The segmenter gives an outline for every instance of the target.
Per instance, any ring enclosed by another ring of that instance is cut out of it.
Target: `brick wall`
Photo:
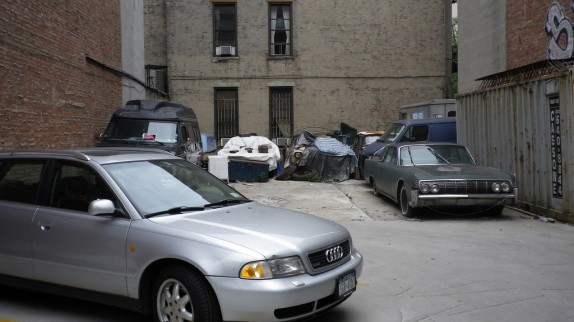
[[[510,69],[549,59],[549,45],[552,40],[547,33],[546,28],[547,23],[551,6],[554,2],[563,10],[564,17],[574,20],[574,12],[571,8],[571,0],[508,0],[507,5],[507,68]],[[565,25],[561,23],[557,20],[552,19],[550,26],[553,34],[558,34]],[[562,34],[559,40],[561,47],[573,46],[574,44],[567,44],[568,40],[566,34]]]
[[[95,136],[103,131],[113,111],[122,104],[122,87],[120,77],[86,61],[86,54],[112,67],[121,68],[120,0],[99,1],[96,6],[92,0],[74,1],[42,1],[15,0],[0,2],[0,82],[0,150],[17,149],[43,149],[93,146]]]

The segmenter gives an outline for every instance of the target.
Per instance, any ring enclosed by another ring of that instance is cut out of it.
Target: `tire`
[[[152,307],[152,312],[154,321],[159,322],[221,322],[221,315],[215,295],[208,283],[203,277],[193,270],[184,266],[172,266],[160,272],[153,286]]]
[[[504,208],[504,206],[500,205],[496,206],[495,206],[489,210],[488,214],[493,217],[497,217],[501,216]]]
[[[408,218],[413,218],[416,214],[416,209],[410,206],[408,202],[408,192],[404,185],[402,185],[400,191],[398,200],[402,215]]]
[[[376,196],[380,196],[380,194],[377,189],[376,183],[373,179],[372,186],[372,190],[374,195]]]

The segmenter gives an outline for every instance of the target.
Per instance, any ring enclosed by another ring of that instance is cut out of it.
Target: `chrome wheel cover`
[[[174,279],[168,279],[162,283],[157,294],[157,313],[160,321],[167,322],[175,322],[194,321],[193,307],[189,293],[183,284]]]

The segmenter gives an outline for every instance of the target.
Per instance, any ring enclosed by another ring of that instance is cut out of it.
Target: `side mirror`
[[[114,214],[116,210],[114,205],[112,201],[107,199],[101,199],[90,202],[88,209],[88,214],[93,216],[102,215],[112,215]]]

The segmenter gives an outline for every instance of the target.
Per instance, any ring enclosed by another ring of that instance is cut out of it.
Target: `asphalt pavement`
[[[266,183],[230,183],[248,197],[265,204],[297,210],[338,222],[351,230],[355,247],[364,254],[364,268],[355,293],[338,307],[316,318],[314,322],[401,322],[466,321],[559,322],[574,321],[574,227],[568,224],[543,222],[521,212],[506,208],[501,217],[494,218],[480,215],[456,215],[425,213],[419,218],[407,219],[401,216],[397,207],[386,199],[374,196],[365,181],[349,180],[339,183],[319,183],[271,180]],[[128,311],[97,304],[0,287],[0,322],[73,321],[100,321],[119,322],[146,321],[146,317]]]

